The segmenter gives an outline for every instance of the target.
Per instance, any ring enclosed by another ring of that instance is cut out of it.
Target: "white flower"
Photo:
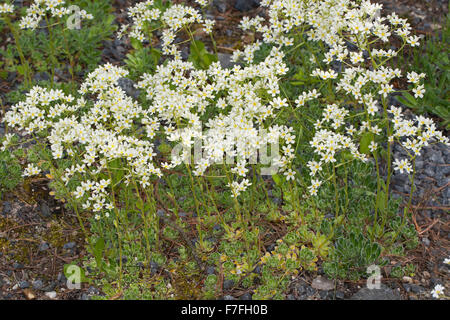
[[[23,174],[21,175],[25,177],[29,176],[38,175],[41,171],[38,167],[33,164],[27,164],[29,165],[25,168]]]
[[[444,293],[445,287],[439,284],[437,284],[431,292],[431,293],[434,298],[438,298],[445,294]]]
[[[318,188],[319,188],[322,182],[318,180],[314,179],[312,181],[311,179],[311,184],[308,188],[310,192],[311,195],[313,196],[317,195]]]
[[[0,14],[3,13],[13,13],[14,9],[14,6],[9,4],[0,4]]]
[[[285,170],[284,175],[286,175],[286,179],[287,181],[292,180],[294,180],[295,176],[295,172],[290,169],[286,171]]]
[[[402,174],[405,170],[408,174],[409,173],[412,171],[412,168],[410,164],[407,159],[400,160],[396,159],[394,162],[394,170],[398,171]]]
[[[414,97],[417,98],[423,98],[424,94],[426,90],[424,89],[424,85],[420,85],[418,86],[412,90],[414,93]]]

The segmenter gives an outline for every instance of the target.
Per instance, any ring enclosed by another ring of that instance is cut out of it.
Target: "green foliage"
[[[133,79],[138,79],[142,74],[146,73],[150,73],[154,71],[160,59],[161,55],[160,51],[156,49],[145,47],[147,48],[140,48],[131,53],[127,54],[127,58],[125,60],[126,65],[127,65],[130,72],[130,77]]]
[[[22,168],[19,161],[17,157],[8,150],[0,151],[0,200],[2,194],[6,191],[10,191],[22,182]]]
[[[71,1],[71,4],[76,5],[90,13],[96,18],[82,22],[82,28],[71,30],[65,27],[65,20],[57,22],[54,18],[49,21],[51,26],[51,33],[48,28],[35,30],[21,30],[20,34],[19,43],[23,51],[24,56],[29,60],[34,72],[46,72],[50,75],[54,72],[56,68],[74,73],[93,70],[100,63],[103,42],[111,37],[116,27],[113,23],[115,17],[111,13],[112,9],[110,1],[104,0],[97,1],[79,0]],[[5,69],[8,71],[16,71],[22,75],[25,73],[24,67],[19,64],[19,54],[14,45],[8,45],[5,50],[0,50],[0,54],[3,58],[5,62]],[[15,25],[18,30],[17,21]]]
[[[336,241],[335,248],[331,250],[330,257],[330,261],[324,262],[324,270],[329,277],[336,278],[340,278],[356,280],[363,276],[366,272],[367,267],[373,264],[383,265],[385,262],[380,260],[381,251],[381,247],[378,243],[373,242],[366,238],[360,233],[351,233],[348,238],[341,238]]]
[[[197,40],[193,40],[190,46],[190,54],[187,60],[193,62],[194,66],[197,68],[203,69],[207,69],[213,62],[217,62],[218,60],[217,56],[208,52],[205,47],[205,44],[201,41]]]
[[[291,125],[296,136],[294,160],[290,169],[295,172],[295,178],[290,181],[281,173],[273,175],[272,179],[264,180],[257,174],[262,168],[255,165],[250,187],[237,200],[225,186],[228,176],[220,169],[212,168],[203,176],[192,178],[191,168],[187,166],[177,171],[167,170],[161,178],[153,176],[146,187],[140,187],[126,164],[125,157],[105,162],[106,171],[99,169],[97,179],[111,179],[111,188],[106,192],[113,207],[96,216],[96,212],[82,210],[83,199],[75,199],[69,191],[79,184],[82,176],[74,172],[69,183],[57,179],[77,162],[69,157],[52,161],[50,150],[36,147],[0,153],[0,191],[11,190],[21,182],[21,159],[37,164],[56,178],[50,184],[57,199],[68,199],[67,208],[89,219],[88,252],[82,270],[89,268],[95,270],[88,275],[100,285],[107,298],[115,298],[118,294],[125,299],[213,299],[224,295],[221,278],[234,281],[233,287],[254,291],[254,299],[282,299],[292,277],[303,271],[316,272],[320,260],[327,275],[333,278],[357,280],[366,275],[366,268],[372,264],[385,265],[383,254],[402,255],[419,244],[415,227],[398,215],[400,200],[390,199],[385,182],[377,178],[375,164],[355,161],[349,151],[337,153],[337,166],[323,168],[318,174],[323,181],[317,197],[310,196],[308,190],[311,178],[306,166],[314,157],[310,142],[326,104],[349,105],[348,124],[355,123],[362,112],[346,97],[338,96],[331,90],[332,80],[322,81],[310,75],[316,67],[310,61],[311,57],[321,61],[324,57],[319,44],[306,44],[302,35],[294,35],[295,44],[285,52],[289,70],[280,80],[280,89],[288,104],[273,120],[276,125]],[[100,61],[102,43],[110,38],[115,29],[110,0],[93,1],[71,1],[96,16],[94,21],[85,21],[82,30],[55,29],[51,40],[45,30],[20,32],[20,43],[34,71],[52,72],[54,67],[69,68],[72,72],[91,71]],[[427,59],[416,53],[414,70],[422,70],[435,80],[427,89],[426,104],[421,104],[408,92],[397,99],[418,112],[430,112],[442,118],[444,125],[449,125],[448,99],[448,57],[441,55],[444,47],[430,39],[426,48]],[[124,61],[132,79],[137,80],[145,73],[154,73],[161,59],[161,52],[132,39],[132,50]],[[189,59],[197,69],[206,70],[218,57],[208,52],[203,42],[195,40],[190,43]],[[21,65],[18,52],[11,45],[1,52],[4,60],[0,63],[0,78],[4,78],[9,70],[25,75],[27,70]],[[305,88],[318,90],[322,96],[301,108],[290,108]],[[355,140],[361,153],[370,155],[369,145],[376,138],[374,133],[355,133]],[[77,95],[77,84],[42,81],[41,86],[54,88]],[[173,147],[164,141],[163,134],[155,132],[162,142],[154,159],[167,161]],[[14,103],[23,100],[27,87],[23,84],[7,95],[8,102]],[[414,265],[393,268],[391,275],[395,277],[414,274]],[[255,61],[263,61],[273,47],[264,43],[256,54]],[[216,108],[207,107],[202,120],[218,114]],[[148,33],[161,26],[154,21],[142,27]],[[157,0],[155,7],[168,8],[170,1]],[[205,274],[203,266],[215,266],[216,274]],[[265,105],[270,93],[263,91],[261,101]],[[129,131],[142,130],[133,120]],[[386,124],[380,121],[380,128],[386,130]],[[381,161],[386,159],[385,153],[380,152]],[[43,139],[47,133],[42,131],[38,136]],[[344,133],[345,128],[336,128],[337,132]]]
[[[450,61],[448,56],[450,39],[450,15],[447,14],[446,23],[439,35],[428,36],[423,45],[413,50],[412,59],[408,56],[406,60],[403,60],[404,67],[409,71],[414,71],[418,73],[423,73],[426,75],[425,82],[425,92],[424,97],[419,103],[411,94],[405,93],[397,99],[402,103],[409,107],[419,114],[428,113],[441,118],[441,125],[447,129],[450,129],[450,94],[449,90],[450,76],[448,71],[450,67]]]

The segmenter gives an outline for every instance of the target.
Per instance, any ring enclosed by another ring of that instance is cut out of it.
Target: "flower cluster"
[[[64,7],[65,1],[63,0],[34,0],[34,1],[27,10],[27,15],[21,19],[20,24],[20,29],[31,29],[33,30],[37,28],[44,17],[48,16],[61,18],[72,13],[70,7]],[[79,15],[80,19],[84,19],[89,20],[93,19],[93,15],[88,13],[84,10],[80,10]]]
[[[28,164],[28,165],[24,170],[23,174],[21,174],[25,177],[36,175],[38,175],[41,171],[38,167],[32,164]]]
[[[326,107],[322,115],[322,119],[318,120],[315,125],[317,130],[310,144],[313,147],[314,153],[321,157],[318,161],[314,160],[309,161],[307,165],[309,169],[312,178],[322,171],[324,165],[333,164],[338,161],[337,156],[340,152],[348,151],[356,160],[367,161],[367,156],[359,151],[357,144],[354,140],[354,136],[358,133],[362,133],[368,128],[363,126],[358,131],[352,126],[345,128],[345,132],[340,133],[335,131],[339,130],[345,123],[345,117],[349,111],[334,104]],[[311,195],[316,195],[319,187],[323,183],[317,179],[312,179],[312,183],[309,189]],[[331,127],[330,129],[325,128],[327,125]]]
[[[241,27],[245,30],[252,29],[262,35],[262,42],[281,48],[289,48],[299,37],[301,42],[298,46],[311,42],[319,42],[320,51],[311,51],[310,61],[317,66],[310,75],[333,84],[329,86],[337,93],[344,95],[351,99],[364,110],[364,117],[358,130],[351,125],[346,128],[346,134],[339,129],[344,123],[345,116],[349,113],[345,108],[334,105],[327,106],[322,120],[317,121],[316,126],[317,131],[311,143],[317,154],[321,157],[320,161],[310,161],[308,165],[312,177],[322,170],[322,164],[338,161],[335,156],[337,151],[348,149],[356,159],[366,160],[366,156],[358,152],[358,137],[368,131],[376,136],[381,134],[379,101],[381,100],[385,112],[388,95],[394,92],[393,79],[403,79],[401,70],[388,67],[387,62],[398,55],[406,45],[414,47],[419,45],[419,37],[410,34],[411,27],[406,19],[399,18],[395,13],[382,18],[379,14],[382,6],[368,1],[334,0],[312,1],[292,0],[288,1],[276,0],[262,0],[261,5],[267,7],[269,19],[257,17],[251,19],[247,17],[242,20]],[[388,138],[391,143],[394,138],[406,137],[406,141],[402,141],[402,146],[415,155],[419,154],[421,148],[434,138],[444,143],[449,143],[435,127],[431,120],[418,116],[418,126],[414,126],[412,121],[401,119],[401,112],[396,112],[394,119],[394,133]],[[416,98],[422,98],[425,92],[424,86],[421,82],[425,75],[411,72],[405,76],[407,82],[412,85],[410,89]],[[254,54],[262,45],[258,43],[249,46],[233,55],[237,59],[244,57],[246,61],[252,61]],[[410,173],[413,169],[409,161],[396,159],[394,163],[395,170]],[[316,92],[311,91],[300,95],[296,101],[298,107],[304,106],[306,102],[317,98]],[[402,42],[401,48],[385,50],[380,47],[395,37]],[[315,178],[309,192],[316,194],[320,181]],[[369,151],[375,153],[379,145],[373,140],[369,145]],[[322,128],[325,123],[331,123],[331,129]]]
[[[129,9],[128,14],[132,21],[131,25],[123,25],[120,30],[119,35],[120,38],[130,28],[130,37],[142,42],[145,40],[151,41],[152,31],[162,28],[162,49],[164,54],[179,57],[180,53],[175,42],[177,33],[183,29],[191,34],[190,26],[194,24],[203,25],[204,31],[208,34],[212,32],[212,28],[214,24],[214,20],[204,19],[199,11],[191,7],[177,4],[171,6],[167,9],[162,10],[156,7],[153,0],[149,0],[137,4],[133,7]],[[201,1],[200,4],[205,6],[205,1]]]
[[[163,66],[159,66],[154,74],[145,74],[138,87],[145,90],[150,103],[149,113],[156,117],[159,123],[164,123],[163,128],[169,141],[181,144],[183,151],[180,155],[175,155],[170,162],[162,165],[166,168],[172,168],[184,162],[190,163],[191,151],[196,142],[201,144],[201,156],[197,159],[194,174],[202,176],[210,165],[223,162],[225,156],[237,159],[237,164],[231,171],[244,178],[247,172],[246,165],[255,163],[257,155],[262,153],[267,144],[277,144],[282,141],[281,154],[273,160],[284,171],[295,156],[293,147],[295,136],[291,127],[265,124],[272,119],[279,110],[288,106],[287,100],[281,97],[278,85],[278,77],[286,72],[287,68],[282,60],[283,54],[275,48],[263,62],[245,67],[236,66],[232,69],[224,69],[217,63],[213,63],[206,71],[194,69],[193,64],[176,59],[169,61]],[[235,197],[250,184],[244,180],[240,182],[229,182]],[[204,123],[200,120],[206,110],[215,115]]]
[[[449,145],[449,139],[443,135],[442,132],[437,130],[433,120],[422,116],[415,116],[414,120],[405,119],[401,108],[393,106],[387,111],[392,115],[393,131],[391,141],[396,140],[409,156],[410,159],[395,159],[393,168],[401,173],[405,172],[410,173],[414,170],[410,162],[420,155],[422,148],[427,146],[432,143],[440,142]]]
[[[7,150],[7,149],[11,143],[14,136],[13,134],[8,133],[3,137],[5,138],[3,142],[2,141],[2,146],[0,147],[0,151],[4,151]]]
[[[5,4],[0,4],[0,14],[5,13],[13,13],[14,9],[14,6],[10,4],[4,3]]]
[[[321,119],[316,120],[314,137],[310,142],[315,156],[307,164],[311,176],[310,195],[316,195],[325,178],[325,166],[335,167],[344,152],[347,158],[368,161],[368,156],[360,151],[361,136],[368,134],[374,137],[368,146],[369,152],[376,153],[384,124],[380,110],[391,116],[392,130],[386,129],[390,144],[396,139],[411,155],[411,160],[420,153],[421,148],[434,141],[449,142],[429,119],[419,116],[414,120],[405,120],[400,108],[392,107],[387,111],[387,98],[394,90],[393,80],[403,77],[401,70],[388,67],[387,62],[399,54],[405,45],[418,46],[418,38],[410,35],[410,24],[393,14],[385,18],[377,16],[381,6],[368,1],[332,0],[314,1],[292,0],[262,0],[261,5],[268,7],[268,21],[260,17],[242,19],[243,30],[253,29],[262,34],[262,39],[233,54],[234,62],[243,59],[247,64],[227,69],[215,61],[205,70],[196,69],[193,63],[182,61],[176,38],[182,29],[193,39],[191,28],[196,24],[202,25],[205,32],[211,33],[214,22],[206,19],[194,8],[176,4],[163,9],[150,0],[137,4],[128,11],[132,24],[122,26],[120,33],[130,30],[130,37],[140,41],[151,40],[153,30],[162,28],[162,46],[164,54],[175,56],[157,67],[154,73],[144,75],[136,87],[145,91],[147,101],[139,105],[118,86],[118,79],[128,76],[126,70],[107,64],[92,72],[81,86],[78,99],[61,91],[35,87],[28,93],[26,99],[11,108],[5,118],[8,123],[31,134],[47,130],[53,159],[71,157],[75,162],[61,177],[66,184],[78,179],[82,182],[72,190],[75,197],[82,200],[85,208],[98,212],[111,209],[112,205],[106,198],[106,188],[112,188],[111,182],[100,174],[110,173],[110,165],[117,159],[125,172],[124,183],[138,182],[145,189],[153,176],[161,177],[164,169],[171,169],[183,164],[192,165],[192,148],[201,150],[195,155],[194,175],[202,177],[213,164],[221,164],[235,176],[227,182],[233,197],[237,197],[251,184],[247,178],[248,167],[265,157],[267,145],[281,147],[277,155],[264,164],[274,164],[282,170],[287,180],[296,180],[291,164],[296,155],[295,136],[293,127],[273,123],[280,111],[291,106],[289,100],[281,93],[280,80],[290,71],[284,62],[285,52],[299,37],[302,42],[319,42],[322,52],[310,51],[314,69],[311,75],[318,78],[351,104],[329,103],[325,105]],[[67,14],[63,0],[36,0],[27,11],[28,15],[22,21],[22,25],[34,29],[45,14],[50,13],[54,16]],[[178,147],[168,162],[156,163],[153,141],[158,133]],[[416,98],[424,95],[423,74],[412,72],[405,75]],[[308,102],[320,98],[319,90],[311,88],[296,97],[294,111],[302,110]],[[384,50],[378,47],[394,36],[404,41],[401,49]],[[394,170],[410,173],[414,168],[407,159],[394,159]],[[255,64],[255,55],[264,43],[271,45],[271,51],[259,62]],[[235,159],[229,169],[223,162],[225,157]],[[350,106],[363,111],[358,115],[350,114]],[[34,174],[35,168],[29,167],[26,174]],[[202,7],[207,2],[198,0]],[[2,10],[11,10],[5,4]]]
[[[153,165],[154,150],[150,137],[135,128],[145,124],[148,131],[155,122],[152,117],[117,85],[119,79],[127,75],[126,70],[107,64],[89,74],[79,90],[81,97],[77,99],[60,91],[37,87],[32,88],[24,101],[12,107],[6,114],[5,120],[13,127],[24,130],[28,133],[34,135],[45,130],[49,133],[47,139],[54,159],[70,158],[73,165],[65,170],[61,178],[67,185],[76,180],[82,183],[73,185],[73,195],[81,201],[85,209],[91,209],[95,212],[112,209],[107,189],[110,185],[110,180],[101,177],[111,169],[111,164],[114,160],[123,161],[126,181],[137,180],[144,187],[149,185],[151,176],[161,176],[161,170]],[[38,174],[36,168],[30,166],[24,174]],[[92,102],[93,96],[98,98]]]

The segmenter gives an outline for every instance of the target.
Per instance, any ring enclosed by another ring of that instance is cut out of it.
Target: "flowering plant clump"
[[[129,28],[129,32],[130,37],[141,42],[145,40],[151,41],[152,32],[162,28],[162,49],[164,54],[168,55],[172,55],[179,58],[181,53],[178,49],[175,42],[177,33],[185,29],[192,37],[192,32],[190,28],[193,24],[199,24],[203,26],[203,30],[210,35],[215,21],[208,19],[204,19],[201,13],[192,7],[177,4],[166,8],[158,8],[153,0],[137,3],[134,7],[130,8],[128,13],[132,21],[132,25],[122,25],[118,35],[120,38]],[[201,1],[203,6],[205,5],[205,1]],[[152,23],[157,25],[153,27]]]
[[[150,265],[154,273],[155,263],[163,265],[177,278],[182,272],[193,276],[195,268],[204,269],[205,264],[216,265],[233,281],[253,288],[258,298],[280,298],[280,291],[286,290],[289,278],[298,276],[300,270],[315,271],[320,260],[334,259],[332,266],[338,268],[336,260],[355,261],[355,274],[359,277],[361,267],[381,261],[381,254],[402,246],[401,238],[413,237],[408,220],[411,209],[417,158],[427,145],[439,143],[449,146],[449,140],[428,117],[409,114],[393,102],[392,96],[399,92],[411,92],[417,100],[424,96],[424,73],[404,72],[392,63],[407,46],[419,46],[419,37],[410,34],[411,26],[395,14],[380,17],[381,5],[365,1],[337,0],[263,0],[260,5],[267,9],[267,17],[243,18],[240,25],[244,32],[253,30],[259,39],[232,52],[233,67],[225,68],[196,36],[196,30],[201,30],[209,37],[215,53],[214,22],[199,9],[186,5],[150,0],[137,3],[126,11],[130,22],[120,27],[118,38],[130,39],[134,49],[151,47],[158,40],[164,57],[150,72],[142,71],[134,88],[141,93],[132,96],[123,84],[131,74],[125,66],[105,62],[87,75],[74,91],[52,82],[46,86],[30,86],[22,100],[10,107],[3,118],[9,127],[34,138],[41,149],[42,162],[28,163],[23,172],[24,177],[40,176],[49,166],[53,189],[59,198],[66,199],[77,215],[99,270],[119,277],[119,291],[122,285],[123,252]],[[35,0],[19,23],[21,28],[37,29],[42,19],[66,17],[71,11],[62,0]],[[402,214],[390,196],[391,177],[394,173],[407,174],[411,182],[411,192]],[[216,275],[209,274],[205,282],[205,297],[215,296]],[[2,143],[2,152],[15,145],[14,134],[8,133]],[[405,150],[407,158],[394,157],[392,149],[395,143]],[[99,259],[116,245],[118,259]],[[3,3],[0,14],[8,15],[15,8]],[[84,218],[91,220],[91,238],[84,228]],[[278,244],[269,250],[265,242],[268,236]],[[444,289],[436,286],[432,296],[440,297]],[[94,19],[91,14],[81,10],[81,19]],[[188,42],[191,52],[187,59],[182,53]],[[384,49],[394,38],[400,46]],[[262,268],[259,281],[254,281],[256,268]],[[400,90],[395,81],[403,81],[408,89]],[[196,5],[205,8],[210,2],[197,0]],[[166,288],[179,287],[172,278]],[[147,250],[140,250],[141,234]],[[348,274],[332,269],[332,275]],[[331,245],[339,238],[340,246]],[[363,256],[360,260],[352,250]]]
[[[293,129],[286,126],[269,126],[265,124],[271,121],[278,110],[288,107],[286,100],[281,97],[276,78],[283,73],[284,64],[280,52],[274,49],[264,62],[243,68],[237,65],[232,70],[224,69],[217,63],[213,63],[208,70],[194,70],[192,63],[175,60],[160,68],[152,75],[146,74],[138,85],[139,88],[145,89],[151,106],[149,112],[157,117],[159,123],[164,123],[163,129],[169,141],[180,143],[185,151],[178,157],[173,158],[170,163],[162,164],[167,170],[185,162],[189,163],[194,142],[200,140],[202,147],[202,156],[198,159],[194,175],[203,175],[211,164],[220,163],[226,155],[237,159],[237,165],[231,171],[241,177],[245,177],[247,172],[246,165],[266,143],[283,143],[281,156],[274,160],[284,170],[293,158],[293,144],[296,138],[292,133]],[[235,196],[250,184],[247,180],[230,184]],[[202,125],[202,120],[206,111],[217,113]]]
[[[387,117],[388,107],[387,95],[395,91],[392,84],[393,79],[402,77],[402,71],[387,66],[387,62],[398,55],[408,44],[413,47],[419,45],[419,37],[410,34],[411,28],[406,19],[401,19],[395,13],[383,19],[378,14],[382,6],[363,0],[360,5],[356,1],[340,0],[310,1],[262,1],[260,5],[268,7],[270,20],[268,24],[260,17],[243,19],[241,26],[244,30],[253,29],[262,34],[264,42],[283,48],[293,46],[297,37],[303,41],[299,45],[305,45],[309,41],[321,43],[322,51],[311,56],[311,63],[319,66],[310,74],[334,85],[336,93],[341,93],[363,108],[361,127],[357,130],[352,124],[346,128],[347,134],[361,136],[367,133],[373,133],[373,140],[369,141],[371,153],[376,151],[376,135],[382,135],[381,124],[384,119],[380,115],[379,100],[384,108],[384,118]],[[320,162],[310,161],[311,177],[321,170],[321,163],[336,162],[334,156],[335,152],[344,146],[349,149],[355,158],[365,161],[366,157],[358,152],[357,144],[351,143],[350,138],[322,129],[323,122],[332,122],[332,130],[336,130],[345,123],[344,119],[349,111],[337,105],[327,106],[323,120],[318,120],[315,126],[319,131],[311,143],[321,157]],[[407,81],[412,84],[412,91],[416,98],[422,98],[425,90],[421,82],[425,75],[412,72],[407,74]],[[398,50],[385,51],[376,47],[397,36],[403,43]],[[448,143],[448,139],[435,129],[426,134],[425,142],[434,137],[444,143]],[[397,123],[392,130],[388,125],[387,132],[390,143],[394,136],[401,137]],[[303,107],[308,100],[309,94],[304,92],[297,100],[298,107]],[[235,52],[234,58],[236,62],[243,54],[247,61],[253,59],[248,57],[247,47],[243,52]],[[320,182],[313,180],[310,193],[316,194]],[[420,123],[427,123],[433,127],[432,120],[421,117]],[[353,45],[352,49],[347,48],[349,43]],[[397,159],[395,168],[400,168]],[[420,148],[417,140],[414,146]],[[339,64],[338,69],[332,64]],[[399,121],[398,116],[393,121]],[[401,168],[408,166],[404,164]]]
[[[70,14],[71,14],[70,8],[64,6],[66,1],[62,0],[35,0],[30,6],[27,10],[27,14],[20,22],[20,27],[23,29],[30,29],[35,30],[43,19],[47,19],[47,15],[48,16],[56,18],[61,18]],[[80,10],[79,17],[82,19],[93,20],[93,15],[88,13],[84,10]]]
[[[67,156],[71,158],[72,166],[64,171],[60,178],[66,185],[75,179],[81,183],[71,184],[73,196],[81,202],[84,209],[92,209],[98,219],[101,213],[108,215],[110,210],[114,207],[108,199],[107,192],[112,180],[102,178],[104,173],[108,171],[110,163],[116,159],[123,159],[129,165],[125,179],[138,179],[143,187],[148,186],[150,175],[162,176],[161,170],[153,165],[154,148],[150,138],[141,137],[135,130],[135,123],[139,120],[147,124],[147,130],[152,130],[153,119],[117,85],[117,80],[126,75],[127,71],[107,64],[88,75],[79,92],[82,96],[77,99],[58,90],[49,90],[35,86],[27,95],[27,99],[12,108],[6,115],[6,119],[11,126],[24,130],[30,134],[36,134],[45,130],[49,133],[48,139],[53,159],[61,159]],[[85,98],[87,94],[97,96],[98,100],[94,101]],[[34,168],[29,168],[26,173],[33,174],[40,173]]]

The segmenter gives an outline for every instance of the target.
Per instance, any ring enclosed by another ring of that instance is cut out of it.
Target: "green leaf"
[[[277,174],[273,175],[272,174],[272,179],[273,179],[276,185],[280,187],[282,185],[282,181],[281,177]]]
[[[138,40],[134,38],[131,38],[130,41],[131,46],[136,50],[139,50],[143,48],[143,47],[142,43]]]
[[[103,253],[105,245],[104,239],[103,238],[99,238],[96,242],[93,248],[94,252],[93,253],[95,259],[98,267],[101,269],[102,269],[103,263]]]
[[[216,55],[208,53],[205,47],[204,43],[198,40],[195,40],[191,43],[190,48],[190,54],[188,58],[188,61],[192,62],[197,68],[206,69],[214,62],[217,62],[218,60]]]
[[[374,140],[374,134],[370,132],[367,132],[363,134],[360,141],[360,152],[365,154],[369,154],[370,152],[369,147],[370,143]]]
[[[418,103],[416,99],[410,93],[406,92],[404,92],[402,97],[397,97],[397,100],[401,103],[409,107],[414,109],[418,107]]]

